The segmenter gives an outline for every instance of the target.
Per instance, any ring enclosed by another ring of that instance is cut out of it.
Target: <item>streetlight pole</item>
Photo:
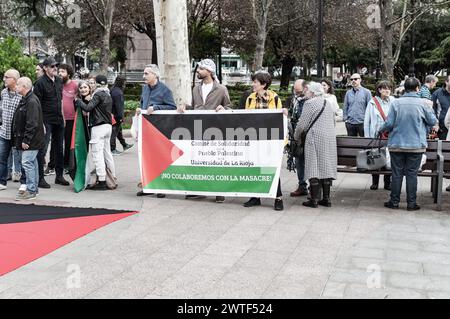
[[[219,1],[218,4],[218,21],[219,39],[220,47],[219,47],[218,66],[218,74],[219,82],[222,83],[222,30],[221,26],[222,20],[222,12],[221,1]]]
[[[411,28],[410,39],[411,44],[410,53],[410,59],[409,76],[411,77],[415,77],[415,31],[414,24]],[[415,5],[416,1],[415,0],[411,0],[411,10],[414,11],[415,9]]]
[[[324,47],[323,39],[323,35],[324,13],[324,1],[326,0],[319,0],[318,3],[319,7],[318,14],[318,36],[317,40],[318,44],[317,53],[317,77],[320,78],[323,76],[323,45]]]

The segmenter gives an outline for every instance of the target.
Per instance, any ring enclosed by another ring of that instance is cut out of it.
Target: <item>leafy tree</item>
[[[9,36],[7,38],[0,42],[0,79],[3,79],[3,75],[8,69],[13,68],[19,71],[20,75],[30,77],[33,81],[35,78],[35,66],[39,61],[34,57],[30,57],[23,54],[23,48],[21,43],[19,39]]]

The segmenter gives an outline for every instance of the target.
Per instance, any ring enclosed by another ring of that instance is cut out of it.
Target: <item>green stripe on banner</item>
[[[85,173],[88,150],[86,144],[86,139],[83,121],[83,114],[80,108],[79,108],[76,115],[75,130],[75,135],[74,139],[75,145],[76,171],[74,182],[74,191],[77,193],[82,191],[85,187],[86,174]]]
[[[276,171],[275,167],[264,168],[256,167],[249,168],[225,167],[177,166],[169,166],[160,176],[144,187],[144,189],[172,190],[189,191],[227,192],[240,193],[269,193]]]

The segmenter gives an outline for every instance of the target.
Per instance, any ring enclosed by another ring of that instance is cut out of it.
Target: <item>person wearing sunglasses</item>
[[[365,116],[366,108],[372,97],[371,91],[365,88],[361,85],[361,76],[357,73],[352,75],[350,79],[352,88],[348,90],[345,96],[343,108],[343,118],[345,122],[346,127],[348,136],[357,136],[364,137],[364,120]]]
[[[45,157],[47,152],[50,140],[52,140],[52,146],[55,157],[55,167],[56,173],[55,184],[59,184],[67,187],[70,183],[63,177],[64,169],[64,155],[63,150],[65,126],[65,121],[63,113],[62,101],[63,89],[63,83],[61,79],[58,75],[58,64],[53,57],[50,56],[43,61],[44,75],[37,80],[34,87],[34,92],[41,104],[44,125],[46,133],[44,147],[40,150],[38,155],[39,169],[39,188],[50,188],[50,185],[45,181],[44,172]]]

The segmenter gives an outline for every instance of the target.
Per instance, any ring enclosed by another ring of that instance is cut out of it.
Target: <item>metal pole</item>
[[[411,44],[410,53],[410,59],[409,76],[411,77],[415,77],[415,31],[414,24],[411,28],[410,39]],[[415,0],[411,0],[411,10],[414,11],[415,9]]]
[[[323,76],[323,45],[324,47],[323,38],[323,34],[324,12],[324,0],[319,0],[319,5],[318,26],[318,37],[317,41],[318,41],[317,63],[317,77],[320,78]]]
[[[218,4],[218,17],[219,37],[219,44],[220,42],[218,61],[218,74],[219,82],[222,83],[222,30],[221,26],[222,20],[222,14],[221,1],[219,1]]]
[[[29,25],[28,28],[28,39],[29,53],[30,58],[31,56],[31,25]]]

